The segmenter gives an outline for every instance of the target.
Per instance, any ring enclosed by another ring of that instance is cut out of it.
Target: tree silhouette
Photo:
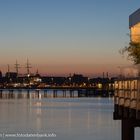
[[[127,53],[128,59],[134,62],[134,64],[140,64],[140,43],[130,42],[129,45],[120,50],[120,52],[123,56],[126,52]]]

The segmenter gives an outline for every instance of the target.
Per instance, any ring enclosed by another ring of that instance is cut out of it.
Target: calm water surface
[[[24,138],[14,137],[6,137],[2,139],[10,139],[14,140],[23,139],[21,140],[27,139],[31,140],[35,139],[39,140],[43,140],[47,139],[52,140],[121,140],[121,125],[120,121],[114,121],[112,116],[113,112],[113,99],[107,98],[65,98],[67,99],[61,98],[57,98],[53,99],[49,98],[42,99],[0,99],[0,131],[1,135],[4,134],[15,134],[19,133],[24,134],[31,134],[35,133],[44,134],[52,133],[56,134],[56,137],[47,138],[43,137],[42,138],[32,137],[28,138],[22,137]],[[136,135],[136,139],[140,139],[139,128],[135,130]]]

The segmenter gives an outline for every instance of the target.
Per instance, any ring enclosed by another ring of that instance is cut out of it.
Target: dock
[[[120,78],[115,81],[115,87],[114,104],[114,112],[113,116],[114,120],[121,120],[122,128],[122,140],[134,140],[135,138],[134,131],[135,127],[140,127],[140,77],[136,77],[134,78]]]

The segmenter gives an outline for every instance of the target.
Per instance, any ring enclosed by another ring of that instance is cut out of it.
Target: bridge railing
[[[139,110],[140,112],[140,78],[138,77],[136,78],[121,78],[116,80],[115,83],[115,94],[114,98],[115,104],[121,106],[126,107],[132,109],[134,109],[138,111]]]

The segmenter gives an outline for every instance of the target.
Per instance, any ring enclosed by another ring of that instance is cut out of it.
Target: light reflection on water
[[[49,99],[45,98],[43,99],[10,99],[0,100],[0,132],[3,133],[54,133],[57,135],[56,138],[48,138],[46,139],[67,140],[72,140],[70,139],[76,140],[78,139],[83,140],[87,139],[88,140],[121,140],[121,128],[120,121],[113,121],[113,99],[105,98],[78,98],[70,99],[72,98],[60,99],[61,98]],[[14,140],[18,140],[19,138],[9,138]],[[36,139],[34,138],[20,138],[22,139]],[[44,140],[47,138],[35,138],[38,139]],[[140,136],[137,133],[137,137],[139,140]]]

